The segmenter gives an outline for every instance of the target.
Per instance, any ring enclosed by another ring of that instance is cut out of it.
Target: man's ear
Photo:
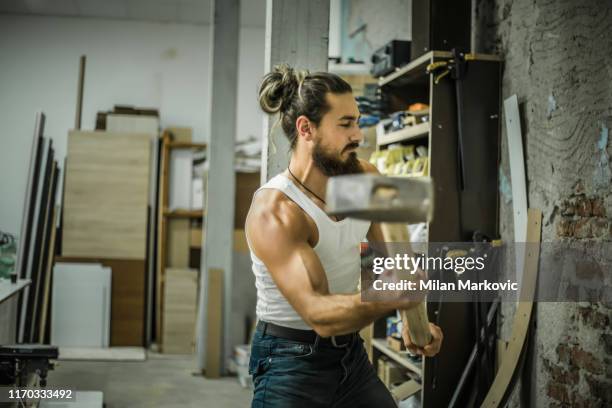
[[[313,129],[311,121],[304,115],[300,115],[296,120],[296,127],[297,133],[299,137],[303,137],[307,141],[313,140]]]

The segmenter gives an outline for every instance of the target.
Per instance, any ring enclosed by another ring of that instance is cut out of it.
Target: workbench
[[[28,279],[20,279],[15,283],[13,283],[9,280],[0,280],[0,329],[0,344],[12,344],[16,342],[17,322],[17,312],[20,292],[32,282]]]

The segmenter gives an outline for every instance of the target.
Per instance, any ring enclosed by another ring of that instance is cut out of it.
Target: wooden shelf
[[[173,142],[168,142],[167,144],[168,148],[173,149],[206,149],[208,144],[204,143],[184,142],[175,141]]]
[[[397,131],[391,132],[381,136],[377,136],[377,145],[379,146],[411,140],[416,139],[422,138],[428,135],[430,130],[430,122],[426,122],[420,124],[408,127]]]
[[[399,364],[420,376],[422,375],[422,370],[420,366],[413,362],[403,354],[396,351],[388,347],[386,339],[374,338],[376,339],[372,339],[372,346],[381,352]]]
[[[204,212],[201,210],[194,210],[178,209],[174,210],[164,209],[164,216],[172,218],[201,218],[204,216]]]
[[[427,66],[435,59],[448,59],[452,58],[452,53],[447,51],[430,51],[411,62],[407,65],[386,76],[379,79],[379,86],[385,86],[396,87],[411,84],[424,83],[428,76],[426,70]],[[501,57],[497,55],[467,53],[465,56],[465,61],[493,61],[498,62],[503,61]]]
[[[451,56],[451,52],[435,51],[431,51],[419,57],[403,67],[390,74],[379,79],[379,86],[401,86],[410,83],[414,83],[423,82],[427,77],[426,68],[431,62],[432,58],[436,57],[447,58]]]

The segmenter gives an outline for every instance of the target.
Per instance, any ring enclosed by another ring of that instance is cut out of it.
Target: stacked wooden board
[[[112,268],[111,330],[110,344],[114,346],[140,346],[144,343],[145,297],[145,273],[147,253],[147,220],[150,178],[151,140],[155,135],[145,133],[86,131],[71,131],[68,138],[63,225],[62,260],[74,262],[97,262]]]
[[[68,138],[67,166],[64,208],[63,255],[73,257],[100,257],[116,259],[145,259],[147,239],[147,211],[149,184],[150,134],[71,131]]]
[[[198,279],[198,271],[194,269],[182,268],[166,268],[165,273],[163,317],[164,326],[163,324],[162,338],[163,350],[166,353],[181,354],[189,354],[194,351]]]

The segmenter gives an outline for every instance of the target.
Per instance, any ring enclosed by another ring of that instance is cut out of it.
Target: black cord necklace
[[[303,187],[303,188],[309,192],[324,204],[326,205],[326,204],[325,200],[324,200],[303,184],[292,172],[290,169],[290,163],[287,169],[289,173],[297,183]]]

